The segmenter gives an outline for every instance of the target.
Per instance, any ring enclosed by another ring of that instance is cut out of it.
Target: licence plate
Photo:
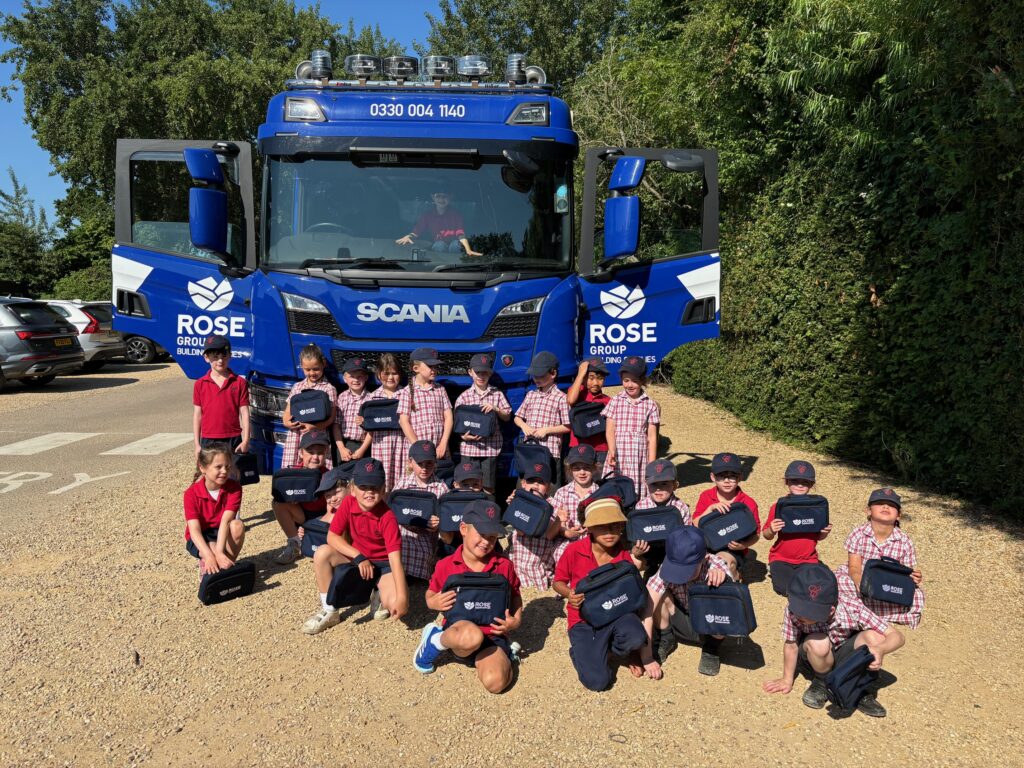
[[[58,338],[54,340],[55,346],[71,346],[71,338]]]

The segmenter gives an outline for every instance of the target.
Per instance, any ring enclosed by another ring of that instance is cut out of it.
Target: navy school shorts
[[[467,666],[475,666],[476,660],[480,653],[492,647],[498,647],[511,661],[512,653],[508,639],[502,635],[496,636],[484,635],[484,638],[479,648],[473,653],[466,657],[460,657],[453,652],[451,654],[452,658],[456,661]]]
[[[200,437],[200,445],[202,448],[206,448],[214,444],[227,444],[232,451],[235,451],[242,441],[241,436],[237,436],[233,437],[216,438],[204,437]]]
[[[202,532],[205,540],[208,544],[214,544],[217,540],[218,531],[214,529],[207,529]],[[199,550],[193,541],[189,540],[186,543],[186,551],[192,556],[196,558],[200,558]]]

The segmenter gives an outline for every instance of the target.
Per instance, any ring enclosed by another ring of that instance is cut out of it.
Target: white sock
[[[448,648],[442,642],[443,631],[434,635],[431,640],[431,644],[438,650],[445,650]]]
[[[320,593],[320,599],[324,610],[328,609],[327,597],[327,593]]]

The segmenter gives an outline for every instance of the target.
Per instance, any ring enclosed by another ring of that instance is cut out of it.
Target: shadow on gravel
[[[686,452],[669,452],[664,457],[676,464],[677,480],[681,487],[700,485],[711,486],[710,478],[712,454],[698,454]],[[758,460],[758,456],[744,456],[740,456],[744,470],[744,480],[749,479]],[[723,451],[728,449],[723,447]]]
[[[283,566],[274,562],[273,557],[274,552],[267,552],[248,558],[244,558],[252,561],[256,568],[256,580],[253,591],[255,593],[272,590],[281,586],[278,582],[268,582],[268,579],[281,573],[283,571],[296,566],[293,564]]]
[[[763,582],[767,579],[768,569],[767,565],[758,559],[756,551],[751,548],[749,556],[743,567],[742,575],[744,582],[749,585]]]
[[[242,518],[242,521],[245,525],[247,530],[256,527],[267,524],[272,522],[276,523],[276,519],[272,510],[264,510],[263,512]]]
[[[721,650],[721,660],[723,664],[751,671],[762,669],[766,664],[762,647],[750,638],[732,638],[723,643]]]
[[[556,620],[564,616],[564,600],[556,596],[545,596],[532,601],[524,608],[522,625],[514,637],[523,645],[519,656],[525,658],[542,650],[552,627]]]
[[[62,376],[57,378],[49,384],[37,387],[26,387],[22,384],[20,390],[43,393],[69,393],[108,389],[123,386],[139,382],[138,378],[126,374],[124,377],[113,378],[109,377],[100,378],[88,375]],[[4,391],[14,394],[19,390],[12,386],[13,382],[9,382]]]

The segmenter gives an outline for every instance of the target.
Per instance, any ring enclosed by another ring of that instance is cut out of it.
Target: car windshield
[[[433,167],[379,164],[367,165],[334,156],[274,157],[268,158],[263,264],[270,268],[373,269],[413,272],[444,271],[561,271],[570,267],[571,228],[568,160],[538,161],[528,174],[512,167],[502,158],[485,158],[469,167]]]

